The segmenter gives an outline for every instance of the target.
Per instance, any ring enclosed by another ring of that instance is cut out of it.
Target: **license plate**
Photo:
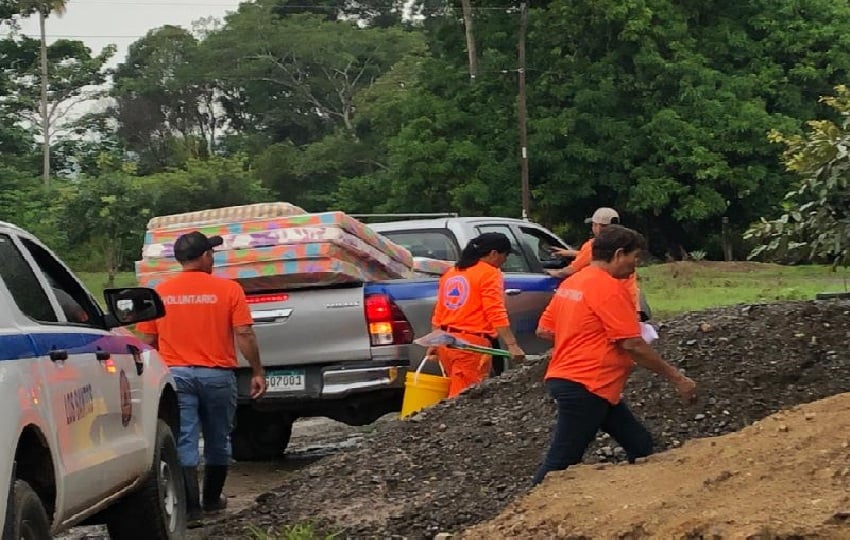
[[[267,392],[279,392],[302,391],[306,388],[304,371],[296,370],[291,371],[270,371],[266,373]]]

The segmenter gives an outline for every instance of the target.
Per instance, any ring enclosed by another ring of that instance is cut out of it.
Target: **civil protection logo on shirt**
[[[455,276],[448,279],[445,284],[445,292],[442,300],[444,305],[447,309],[454,310],[464,306],[469,296],[469,286],[468,282],[464,276]]]

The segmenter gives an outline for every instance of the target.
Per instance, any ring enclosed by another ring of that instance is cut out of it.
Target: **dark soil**
[[[324,459],[294,474],[286,485],[258,497],[258,504],[208,531],[210,538],[249,537],[248,525],[264,531],[280,530],[287,525],[310,523],[320,532],[339,533],[344,537],[392,537],[429,538],[440,532],[456,532],[496,516],[512,499],[528,491],[530,480],[546,449],[556,410],[542,387],[543,361],[514,370],[407,420],[382,423],[356,448]],[[627,387],[627,398],[634,412],[643,419],[656,438],[658,451],[679,446],[685,440],[732,432],[781,409],[850,390],[850,302],[798,302],[777,304],[729,307],[685,314],[662,323],[657,350],[698,382],[701,397],[695,406],[681,407],[669,385],[653,374],[637,368]],[[608,438],[601,435],[585,456],[585,462],[618,461],[624,457],[620,449]]]

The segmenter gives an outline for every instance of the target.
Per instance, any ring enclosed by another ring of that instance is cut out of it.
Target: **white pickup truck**
[[[2,539],[47,539],[78,524],[106,524],[112,538],[170,539],[183,538],[186,526],[184,486],[175,443],[179,420],[174,380],[157,354],[121,327],[161,316],[165,308],[154,290],[142,288],[111,289],[104,292],[108,309],[105,313],[70,271],[33,236],[11,224],[0,222],[0,411],[0,514],[5,516]]]

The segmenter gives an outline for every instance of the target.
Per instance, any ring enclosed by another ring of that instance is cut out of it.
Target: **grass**
[[[850,271],[842,268],[833,273],[828,266],[790,266],[745,262],[724,263],[708,261],[690,261],[647,266],[639,269],[641,287],[652,307],[655,319],[667,317],[683,312],[739,303],[757,303],[781,301],[814,299],[818,292],[845,292],[850,290]],[[100,300],[106,280],[105,273],[84,273],[77,273],[89,290]],[[129,271],[116,275],[116,286],[136,286],[135,275]]]
[[[251,524],[248,528],[251,535],[255,540],[334,540],[339,536],[334,534],[328,535],[318,534],[315,529],[311,524],[297,524],[283,527],[279,530],[272,529],[268,530],[264,530]]]
[[[102,291],[106,288],[107,276],[106,272],[75,272],[75,274],[83,283],[89,292],[91,292],[99,302],[103,303],[103,296]],[[121,272],[116,275],[115,283],[115,287],[121,287],[136,286],[137,282],[134,272]]]
[[[664,318],[683,312],[727,305],[813,299],[818,292],[846,292],[850,286],[850,271],[844,268],[834,272],[827,266],[788,266],[743,262],[724,263],[706,261],[702,262],[679,262],[639,268],[640,285],[653,309],[654,319]]]

